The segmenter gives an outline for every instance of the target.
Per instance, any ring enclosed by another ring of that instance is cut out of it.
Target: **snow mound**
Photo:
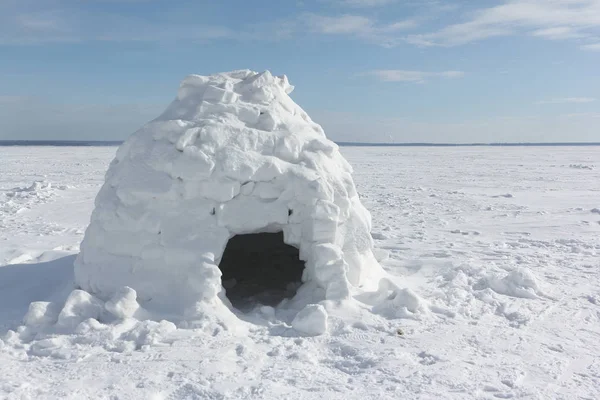
[[[104,351],[121,353],[141,350],[148,346],[171,342],[171,336],[178,330],[174,323],[163,320],[159,321],[145,320],[148,316],[146,312],[137,302],[135,290],[124,286],[109,301],[105,302],[83,290],[75,289],[63,300],[52,302],[42,301],[32,302],[27,313],[23,319],[23,325],[13,330],[8,330],[0,341],[14,350],[14,354],[25,359],[31,356],[64,359],[78,359],[88,357],[90,352]]]
[[[242,70],[208,76],[190,75],[181,84],[176,98],[162,115],[133,134],[119,149],[106,175],[106,181],[96,199],[95,208],[75,265],[75,281],[80,288],[106,303],[107,310],[121,318],[149,313],[186,321],[206,319],[234,312],[222,285],[219,265],[229,239],[237,235],[282,232],[284,242],[298,249],[300,259],[305,262],[301,307],[324,300],[343,301],[351,298],[353,291],[375,288],[383,272],[374,255],[370,215],[360,202],[352,177],[352,168],[339,152],[338,146],[326,138],[323,131],[288,95],[293,89],[286,76],[274,76],[268,71],[261,73]],[[323,327],[322,314],[316,314],[310,305],[305,312],[321,319],[318,326]],[[132,303],[135,292],[138,304]]]
[[[20,197],[27,196],[32,193],[34,194],[38,194],[50,191],[52,187],[51,183],[43,180],[38,181],[34,181],[30,186],[24,187],[17,187],[10,190],[6,194],[7,197]]]
[[[420,319],[429,313],[429,307],[426,301],[417,295],[415,292],[408,288],[400,288],[387,278],[380,280],[378,294],[380,298],[376,300],[372,311],[389,319],[395,319],[399,318],[410,319]]]
[[[492,262],[484,265],[466,263],[456,266],[449,263],[434,280],[437,287],[428,299],[431,311],[455,318],[464,318],[477,320],[491,314],[506,318],[508,325],[515,327],[520,327],[529,323],[542,308],[545,300],[555,300],[549,293],[551,286],[546,282],[542,282],[529,268],[517,267],[508,272]],[[540,302],[534,302],[530,300],[543,300]]]
[[[16,187],[4,191],[0,191],[0,216],[11,216],[31,207],[36,204],[41,204],[46,202],[56,194],[60,190],[66,190],[67,186],[53,186],[50,182],[43,180],[34,181],[30,186]]]
[[[570,163],[569,168],[578,169],[594,170],[594,166],[593,165],[581,164],[571,164]]]
[[[5,197],[10,199],[27,198],[34,198],[36,197],[42,199],[48,198],[56,190],[65,190],[68,188],[65,185],[53,186],[52,183],[44,180],[37,180],[39,181],[34,181],[31,185],[23,187],[16,187],[9,190],[5,192]]]
[[[542,293],[536,278],[530,270],[526,268],[519,268],[509,272],[504,278],[488,277],[485,283],[490,288],[497,293],[509,296],[533,299],[539,298]]]

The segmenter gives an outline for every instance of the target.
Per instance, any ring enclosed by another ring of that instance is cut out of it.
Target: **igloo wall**
[[[198,312],[200,304],[228,304],[223,292],[218,265],[229,239],[236,235],[263,232],[283,232],[285,242],[299,249],[300,258],[306,262],[302,281],[315,291],[315,299],[342,300],[348,298],[354,288],[377,282],[382,270],[373,256],[370,232],[370,215],[360,202],[351,176],[352,168],[339,152],[337,145],[327,139],[323,131],[288,95],[293,89],[285,76],[277,77],[266,71],[262,73],[244,70],[206,76],[190,75],[182,82],[176,98],[162,115],[133,134],[119,149],[106,175],[106,180],[97,197],[92,217],[75,264],[75,278],[79,287],[105,300],[127,285],[137,291],[138,300],[146,309],[181,314]]]

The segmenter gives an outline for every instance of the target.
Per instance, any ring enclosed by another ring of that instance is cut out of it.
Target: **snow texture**
[[[133,134],[120,148],[106,175],[106,182],[96,198],[96,206],[75,264],[75,278],[77,286],[106,302],[128,287],[134,290],[141,305],[150,312],[192,320],[202,319],[210,314],[222,315],[232,310],[222,287],[218,265],[228,240],[238,234],[282,231],[285,243],[297,247],[306,266],[303,281],[307,288],[302,293],[307,305],[324,299],[336,301],[348,300],[354,288],[375,287],[383,272],[372,252],[371,217],[360,201],[352,177],[352,168],[340,153],[337,145],[326,138],[323,131],[288,95],[293,89],[286,76],[277,77],[266,71],[262,73],[241,70],[208,76],[190,75],[182,82],[176,98],[162,115]],[[129,307],[129,299],[109,302],[113,314],[123,317],[132,315],[137,311]]]

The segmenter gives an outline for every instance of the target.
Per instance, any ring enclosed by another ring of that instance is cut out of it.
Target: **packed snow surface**
[[[299,249],[299,258],[306,262],[301,288],[290,304],[291,310],[324,301],[352,301],[351,293],[376,288],[383,271],[372,253],[371,216],[361,203],[351,176],[352,168],[340,153],[337,145],[326,138],[323,131],[288,95],[293,89],[286,77],[244,70],[207,76],[191,75],[182,82],[176,98],[162,115],[132,135],[120,148],[108,171],[75,265],[75,281],[80,288],[105,302],[125,287],[134,289],[133,301],[155,314],[154,319],[184,320],[196,325],[217,319],[231,329],[235,311],[225,296],[218,266],[229,239],[236,235],[266,232],[283,232],[283,242]],[[317,317],[306,320],[317,321],[319,332],[323,325]],[[306,324],[297,323],[306,332]]]
[[[94,200],[117,148],[0,148],[0,399],[350,399],[597,399],[600,388],[600,242],[600,169],[574,168],[570,165],[600,165],[598,147],[488,148],[341,148],[342,155],[354,166],[354,180],[362,202],[372,212],[375,255],[390,277],[379,282],[376,290],[354,295],[356,309],[322,310],[317,306],[289,316],[276,307],[263,306],[245,315],[246,332],[236,332],[219,323],[189,328],[168,321],[148,319],[136,289],[124,284],[107,299],[98,299],[73,287],[73,263],[94,205]],[[311,330],[320,326],[325,332],[299,332],[307,319]]]

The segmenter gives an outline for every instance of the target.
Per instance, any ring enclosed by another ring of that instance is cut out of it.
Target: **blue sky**
[[[0,139],[50,139],[105,140],[122,139],[161,112],[174,97],[180,80],[190,73],[204,74],[245,68],[287,75],[297,88],[291,95],[332,138],[339,141],[412,142],[501,142],[600,141],[600,0],[319,0],[291,1],[61,0],[0,0]]]

